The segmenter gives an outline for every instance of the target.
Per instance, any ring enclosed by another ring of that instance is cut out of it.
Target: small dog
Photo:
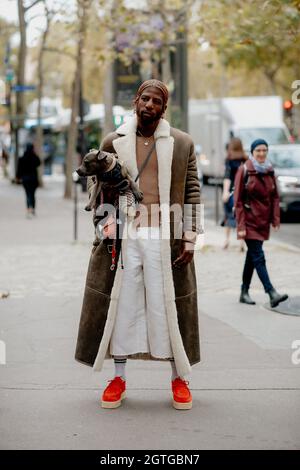
[[[102,188],[106,186],[111,187],[124,194],[130,189],[135,197],[137,202],[141,202],[143,198],[143,194],[131,177],[127,168],[124,163],[118,160],[118,156],[116,154],[110,153],[95,149],[91,149],[84,157],[81,166],[76,171],[78,175],[83,177],[92,176],[96,176],[96,183],[93,187],[89,203],[85,208],[85,210],[90,211],[94,208],[96,208],[96,200]]]

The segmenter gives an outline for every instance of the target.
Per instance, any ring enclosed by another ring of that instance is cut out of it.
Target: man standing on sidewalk
[[[79,361],[92,366],[95,371],[101,370],[105,357],[113,357],[115,364],[115,377],[104,390],[102,397],[102,406],[106,408],[117,408],[124,397],[126,383],[125,366],[128,357],[135,359],[167,360],[171,362],[172,376],[173,406],[177,409],[191,409],[192,397],[184,376],[191,372],[191,365],[200,362],[196,277],[193,259],[193,250],[197,234],[200,230],[200,191],[193,143],[189,135],[171,127],[163,117],[167,107],[168,91],[165,85],[157,80],[148,80],[140,86],[135,99],[135,116],[105,138],[101,145],[103,150],[115,153],[127,166],[133,178],[137,176],[152,147],[153,151],[137,182],[144,195],[139,216],[135,221],[134,235],[121,242],[125,269],[120,267],[120,259],[116,271],[109,271],[111,257],[105,244],[96,239],[90,260],[84,297],[75,358]]]

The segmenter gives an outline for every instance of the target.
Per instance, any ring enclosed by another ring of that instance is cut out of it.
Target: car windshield
[[[251,128],[247,129],[239,129],[238,135],[242,141],[245,148],[249,148],[252,142],[257,139],[263,139],[267,141],[269,145],[273,145],[288,144],[290,143],[286,134],[282,128]]]
[[[270,160],[275,168],[280,168],[284,169],[293,168],[300,168],[300,146],[294,147],[292,145],[287,148],[281,149],[270,149],[268,155],[269,160]]]

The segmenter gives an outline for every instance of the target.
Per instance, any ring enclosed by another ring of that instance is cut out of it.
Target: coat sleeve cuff
[[[200,236],[197,232],[187,231],[185,231],[183,235],[182,239],[184,242],[184,248],[189,251],[197,251],[201,250]],[[203,233],[202,231],[201,234]]]
[[[197,232],[189,231],[185,231],[183,234],[183,235],[182,239],[187,242],[196,243],[197,237]]]

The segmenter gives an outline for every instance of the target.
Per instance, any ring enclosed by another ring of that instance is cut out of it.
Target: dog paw
[[[141,202],[143,199],[143,192],[141,191],[139,191],[135,193],[135,195],[137,202]]]
[[[128,207],[127,210],[127,215],[130,217],[135,217],[136,213],[136,211],[134,207]]]

